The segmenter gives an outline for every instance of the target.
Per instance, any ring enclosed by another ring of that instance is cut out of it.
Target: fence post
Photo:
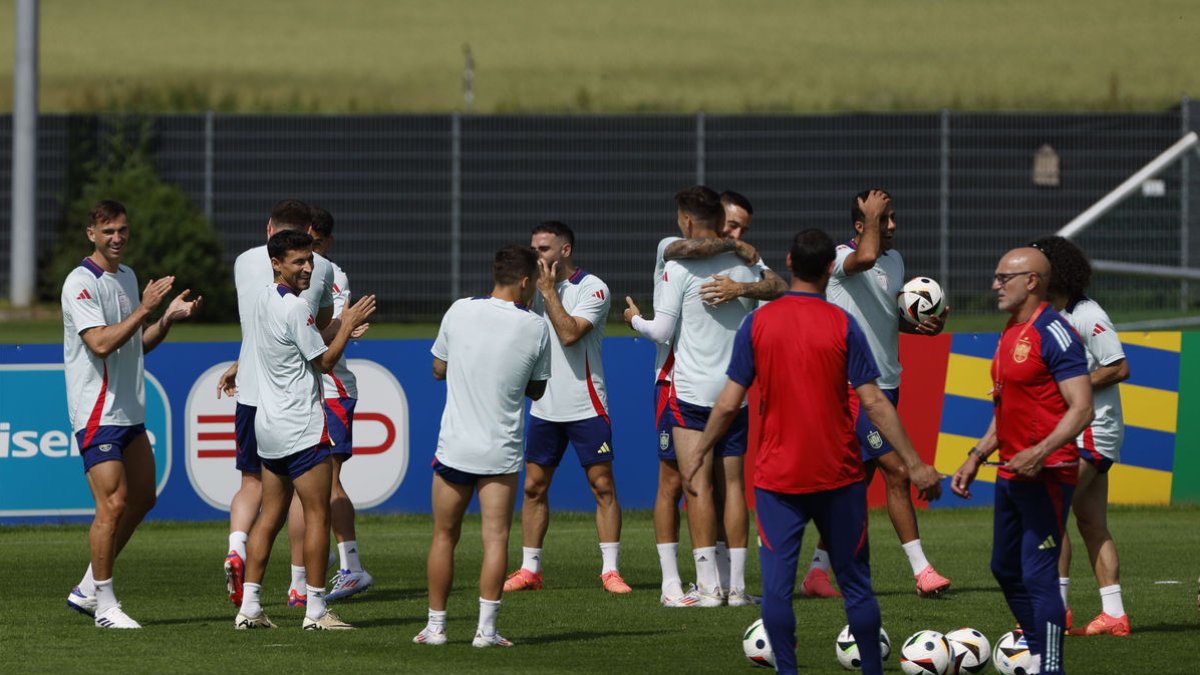
[[[939,205],[939,279],[944,288],[949,288],[949,248],[950,226],[950,110],[943,108],[941,112],[940,137],[940,170]]]
[[[1189,227],[1190,191],[1189,187],[1190,179],[1190,153],[1185,153],[1181,159],[1180,213],[1180,232],[1179,236],[1180,266],[1186,269],[1189,265],[1189,250],[1190,238]],[[1191,131],[1190,108],[1190,99],[1185,95],[1181,101],[1181,135],[1185,135]],[[1180,311],[1187,311],[1189,304],[1189,282],[1181,279],[1179,307]]]
[[[455,300],[461,297],[461,250],[462,244],[461,221],[461,114],[455,111],[451,117],[451,205],[450,240],[451,248],[450,252],[451,274],[451,300]]]
[[[204,179],[203,210],[205,219],[212,224],[213,214],[214,147],[214,113],[211,109],[205,113],[204,136]]]
[[[705,168],[706,156],[706,133],[705,122],[706,120],[704,111],[698,111],[696,115],[696,184],[701,185],[705,184],[706,166]]]

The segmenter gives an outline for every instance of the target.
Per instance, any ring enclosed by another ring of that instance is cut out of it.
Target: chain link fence
[[[941,279],[957,313],[991,311],[990,275],[1001,252],[1059,228],[1190,130],[1200,127],[1200,107],[1186,100],[1176,109],[1154,114],[1031,114],[942,112],[874,115],[430,116],[164,115],[154,119],[157,165],[164,179],[179,184],[215,225],[230,263],[243,249],[263,243],[270,208],[277,199],[294,197],[326,207],[337,219],[335,258],[350,275],[354,291],[379,295],[381,321],[436,321],[454,298],[489,291],[491,254],[502,244],[528,241],[530,227],[545,219],[563,220],[576,229],[578,263],[607,281],[618,301],[625,294],[649,302],[655,243],[676,231],[672,197],[679,188],[699,182],[744,193],[756,207],[748,239],[760,248],[769,266],[781,270],[790,236],[804,227],[822,227],[838,240],[853,235],[848,213],[855,192],[881,186],[894,195],[899,227],[897,241],[910,273]],[[1174,266],[1200,261],[1199,183],[1192,153],[1077,239],[1093,257]],[[112,118],[91,116],[42,116],[39,127],[38,252],[50,251],[63,219],[64,203],[79,187],[79,166]],[[1111,310],[1178,310],[1193,305],[1195,291],[1182,282],[1099,276],[1095,291]],[[7,242],[10,225],[11,116],[0,117],[0,230]],[[9,293],[9,248],[0,249],[0,292]]]

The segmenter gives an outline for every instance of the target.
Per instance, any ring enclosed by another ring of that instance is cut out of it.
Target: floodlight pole
[[[28,307],[33,301],[36,273],[36,221],[38,86],[38,0],[18,0],[15,11],[15,41],[12,158],[10,289],[12,303],[16,307]]]

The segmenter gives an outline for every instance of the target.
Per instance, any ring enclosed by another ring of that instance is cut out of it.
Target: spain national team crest
[[[868,433],[867,438],[868,442],[872,448],[877,450],[881,448],[883,444],[883,440],[878,430],[873,429]]]
[[[664,430],[659,432],[659,446],[661,451],[665,451],[669,446],[670,438],[668,432]]]
[[[1024,337],[1019,339],[1013,349],[1013,360],[1017,363],[1022,363],[1026,361],[1031,350],[1032,346],[1029,339]]]

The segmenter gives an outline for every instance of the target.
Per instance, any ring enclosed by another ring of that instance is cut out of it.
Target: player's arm
[[[143,335],[143,347],[144,353],[149,353],[163,341],[174,322],[190,318],[201,304],[204,296],[198,296],[193,300],[188,300],[190,288],[182,292],[172,300],[167,309],[159,320],[145,327]]]
[[[663,259],[667,261],[689,258],[706,258],[728,252],[733,252],[747,264],[757,263],[759,259],[756,249],[748,243],[738,240],[723,238],[700,237],[680,240],[671,243],[664,252]]]
[[[968,451],[968,456],[964,462],[951,478],[951,489],[953,493],[963,498],[970,499],[971,495],[969,488],[970,484],[974,481],[979,469],[987,459],[999,447],[994,415],[989,424],[988,430],[978,443]]]
[[[1118,361],[1106,366],[1102,366],[1091,372],[1090,379],[1093,390],[1101,389],[1115,385],[1126,380],[1130,377],[1130,371],[1127,360],[1123,358]]]
[[[759,281],[753,282],[737,282],[724,275],[714,275],[711,280],[701,285],[700,290],[701,298],[706,304],[715,305],[734,300],[740,297],[762,301],[770,301],[782,296],[787,291],[787,284],[780,276],[770,269],[764,269]]]
[[[340,318],[338,330],[332,341],[328,345],[328,349],[310,361],[318,372],[325,373],[331,372],[341,358],[353,331],[367,319],[376,310],[375,295],[368,295],[361,298],[343,312]]]
[[[90,350],[99,358],[106,358],[125,344],[145,322],[170,291],[174,280],[173,275],[149,282],[142,294],[142,302],[127,318],[116,324],[88,328],[80,333],[81,338]]]
[[[702,457],[713,450],[716,444],[724,435],[739,411],[742,403],[745,399],[747,388],[732,379],[728,379],[712,408],[703,433],[694,452],[696,457]],[[690,484],[701,467],[702,462],[694,462],[688,472],[683,478],[685,484]]]
[[[235,360],[232,364],[220,377],[218,381],[217,394],[218,400],[223,393],[227,396],[231,397],[235,396],[237,391],[236,384],[236,378],[238,370],[238,362]]]
[[[580,340],[593,328],[593,324],[584,318],[571,315],[567,313],[555,288],[557,268],[557,262],[549,265],[539,258],[538,262],[539,272],[537,287],[543,298],[546,315],[553,327],[558,340],[565,346],[571,346]]]
[[[1015,454],[1007,463],[1007,467],[1019,475],[1027,477],[1036,477],[1043,467],[1045,459],[1057,449],[1078,436],[1092,421],[1094,416],[1091,381],[1089,375],[1079,375],[1058,381],[1058,390],[1069,407],[1054,429],[1040,442]]]
[[[944,330],[945,324],[945,320],[951,308],[947,306],[939,316],[927,318],[919,324],[913,324],[909,322],[902,317],[899,320],[899,329],[901,333],[931,336],[940,334]]]
[[[433,357],[432,370],[434,379],[440,381],[444,381],[446,377],[448,365],[447,361],[437,357]]]
[[[861,404],[871,422],[892,446],[906,466],[912,483],[918,490],[922,499],[935,500],[940,496],[940,476],[935,468],[923,462],[911,442],[893,405],[882,392],[873,380],[861,384],[855,388]]]
[[[871,190],[866,200],[858,199],[858,205],[863,214],[864,227],[857,248],[849,254],[843,262],[842,268],[847,276],[860,273],[872,268],[881,254],[881,234],[885,225],[882,216],[890,202],[890,198],[883,191]]]
[[[545,393],[548,381],[552,373],[552,351],[550,347],[550,337],[549,332],[544,323],[539,321],[541,328],[537,353],[536,357],[532,366],[525,390],[525,395],[534,401],[539,400]]]

